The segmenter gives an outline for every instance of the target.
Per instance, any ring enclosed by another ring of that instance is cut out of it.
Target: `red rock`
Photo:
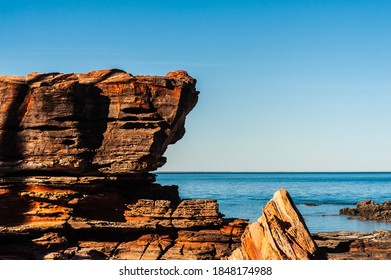
[[[198,94],[195,89],[195,80],[184,71],[171,72],[164,77],[148,76],[133,76],[121,70],[111,69],[80,74],[40,73],[32,73],[25,77],[0,76],[0,174],[28,172],[37,175],[49,172],[61,172],[70,174],[85,175],[95,174],[100,176],[115,175],[127,175],[131,173],[143,173],[154,170],[165,163],[165,159],[162,155],[170,143],[174,143],[183,136],[185,117],[196,103]]]
[[[324,232],[315,234],[314,239],[318,246],[320,258],[332,260],[391,260],[391,231],[375,231],[371,233],[357,232]]]
[[[312,238],[299,211],[297,209],[293,201],[288,193],[285,189],[281,189],[276,192],[272,198],[263,209],[263,214],[257,221],[248,225],[241,239],[242,243],[240,247],[233,252],[229,259],[240,260],[282,260],[311,259],[315,258],[317,247]]]
[[[60,248],[69,244],[68,240],[63,236],[58,233],[45,233],[44,235],[38,238],[32,240],[33,243],[47,249],[51,249]]]
[[[112,259],[128,259],[139,260],[143,259],[148,260],[155,260],[160,258],[166,248],[173,242],[169,236],[160,236],[156,234],[146,234],[148,235],[143,235],[134,241],[126,242],[122,243],[118,246]]]

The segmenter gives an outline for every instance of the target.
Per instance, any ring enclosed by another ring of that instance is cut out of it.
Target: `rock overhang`
[[[165,163],[164,153],[168,145],[174,143],[183,137],[185,118],[197,102],[196,80],[182,70],[170,72],[165,76],[135,76],[118,69],[92,71],[84,74],[32,73],[24,77],[18,76],[0,76],[0,174],[46,173],[68,174],[80,176],[127,176],[131,174],[141,174],[156,170]]]

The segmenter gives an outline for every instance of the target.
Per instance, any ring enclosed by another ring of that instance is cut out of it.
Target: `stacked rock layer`
[[[168,145],[177,142],[184,134],[185,117],[197,103],[196,81],[184,71],[169,72],[166,76],[134,76],[121,70],[113,69],[80,74],[32,73],[25,77],[5,76],[0,78],[0,258],[13,259],[218,259],[229,254],[240,241],[240,236],[246,225],[246,221],[223,219],[215,200],[181,200],[176,186],[163,186],[153,183],[155,175],[149,173],[165,163],[164,153]]]
[[[120,70],[96,71],[84,74],[63,74],[55,73],[45,74],[33,73],[25,77],[0,77],[0,175],[49,174],[69,174],[81,176],[128,176],[133,173],[141,173],[155,170],[166,161],[162,156],[168,145],[175,142],[183,136],[185,117],[196,104],[198,95],[195,89],[195,80],[182,71],[168,73],[165,77],[147,76],[134,76]]]

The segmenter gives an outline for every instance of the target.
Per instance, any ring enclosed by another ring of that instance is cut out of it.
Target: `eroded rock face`
[[[240,243],[240,238],[248,222],[238,219],[224,219],[215,200],[181,200],[176,186],[163,186],[156,184],[146,184],[142,185],[131,184],[128,180],[107,185],[72,186],[72,188],[60,188],[37,186],[30,186],[22,191],[14,188],[4,189],[11,193],[1,196],[0,251],[0,259],[219,259],[228,256]]]
[[[241,246],[233,252],[229,259],[236,260],[301,260],[314,259],[317,251],[317,247],[310,234],[300,213],[288,193],[285,189],[281,189],[276,192],[272,198],[263,209],[263,213],[257,222],[249,224],[241,238]]]
[[[112,70],[95,71],[83,74],[33,73],[25,77],[0,76],[0,175],[13,176],[23,174],[68,174],[82,176],[128,176],[133,173],[145,173],[156,169],[165,163],[165,158],[162,156],[168,145],[174,143],[183,136],[185,117],[196,104],[199,93],[195,90],[196,81],[184,71],[169,72],[165,77],[149,76],[135,76],[120,70]]]
[[[183,136],[185,118],[197,101],[198,93],[195,88],[196,81],[184,71],[172,72],[163,77],[149,76],[133,76],[120,70],[113,69],[82,74],[33,73],[25,77],[0,76],[0,259],[219,259],[227,256],[240,244],[240,237],[248,223],[244,220],[224,219],[218,208],[217,200],[181,200],[177,186],[163,186],[153,183],[155,176],[148,171],[155,170],[165,162],[163,154],[169,144],[173,144]]]
[[[360,220],[375,220],[380,221],[391,222],[391,201],[385,201],[382,203],[378,204],[373,201],[368,199],[357,203],[356,208],[344,208],[340,210],[340,214],[343,215],[357,216]]]

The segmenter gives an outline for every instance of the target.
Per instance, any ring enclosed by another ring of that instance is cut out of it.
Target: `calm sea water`
[[[333,231],[357,231],[370,232],[374,230],[384,229],[391,230],[391,223],[352,220],[338,215],[340,208],[349,207],[354,207],[357,202],[366,199],[372,199],[378,203],[387,200],[391,200],[391,173],[157,173],[157,182],[163,185],[178,185],[181,199],[193,199],[212,198],[218,200],[221,212],[228,218],[233,217],[246,218],[254,222],[262,213],[262,208],[272,197],[275,191],[281,188],[287,189],[305,220],[310,232]]]

